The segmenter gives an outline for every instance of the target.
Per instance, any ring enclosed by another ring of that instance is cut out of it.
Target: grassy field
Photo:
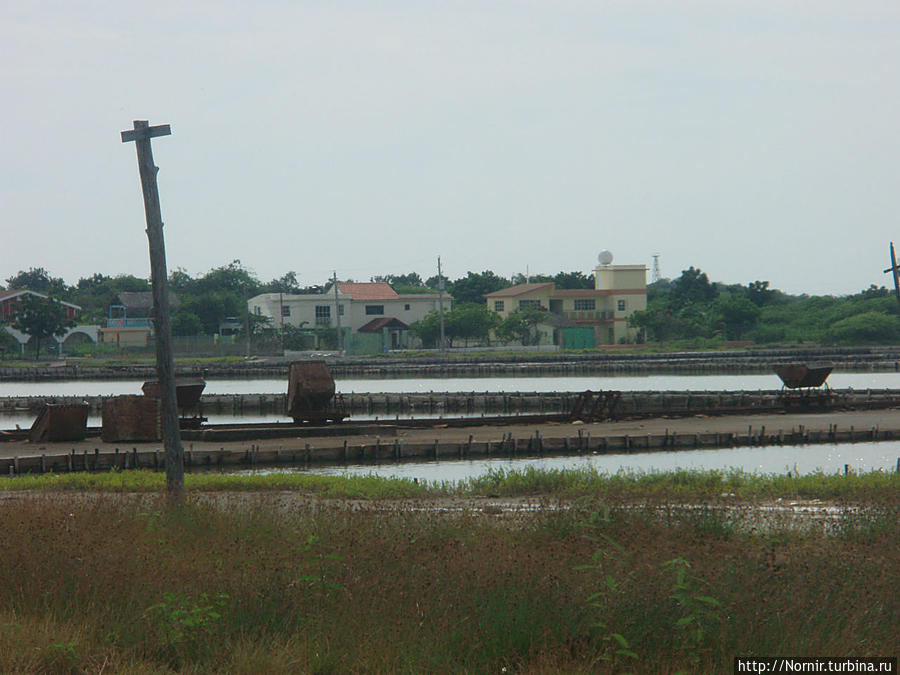
[[[457,496],[547,496],[568,499],[590,496],[599,499],[663,502],[673,500],[709,501],[726,497],[742,500],[778,499],[808,499],[837,500],[884,505],[900,505],[900,473],[877,471],[867,473],[831,474],[820,472],[803,475],[763,475],[736,470],[684,471],[643,473],[625,472],[610,474],[590,469],[540,469],[529,467],[519,470],[493,470],[479,477],[459,482],[428,483],[405,479],[350,475],[346,476],[313,475],[301,472],[219,473],[190,473],[185,476],[186,488],[193,491],[266,491],[281,490],[304,491],[319,497],[365,499],[400,499]],[[27,474],[14,478],[0,477],[0,493],[12,490],[134,492],[159,492],[165,489],[165,474],[147,470],[93,473]]]
[[[896,618],[900,613],[900,514],[896,478],[889,474],[780,479],[733,474],[591,477],[578,472],[494,474],[462,485],[424,485],[403,481],[283,476],[188,475],[189,497],[184,506],[169,507],[160,493],[161,475],[145,472],[2,481],[0,559],[0,672],[49,673],[622,673],[730,673],[734,655],[896,655],[900,649]],[[783,529],[738,527],[714,504],[732,494],[750,504],[804,493],[860,506],[827,528]],[[484,494],[544,496],[545,507],[513,513],[409,508],[430,500],[469,498],[474,505]],[[674,501],[695,500],[691,510],[664,508],[667,491]],[[356,508],[346,499],[373,500],[370,508]],[[295,503],[283,500],[285,492],[311,497]]]

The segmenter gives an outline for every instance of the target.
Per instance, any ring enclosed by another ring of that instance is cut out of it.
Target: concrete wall
[[[529,302],[538,302],[541,308],[548,309],[555,288],[551,286],[521,293],[515,296],[493,297],[486,298],[486,305],[489,310],[497,312],[503,319],[507,318],[510,314],[520,310],[522,301]],[[503,302],[502,309],[497,309],[497,302]]]
[[[595,288],[602,290],[629,290],[646,289],[646,267],[642,265],[602,265],[594,269],[595,277]]]

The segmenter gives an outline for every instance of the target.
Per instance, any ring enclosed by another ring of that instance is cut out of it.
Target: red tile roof
[[[388,300],[397,299],[399,296],[389,284],[382,282],[356,283],[355,282],[338,282],[338,292],[348,295],[354,300]]]

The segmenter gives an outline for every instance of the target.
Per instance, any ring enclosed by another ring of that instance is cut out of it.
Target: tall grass
[[[284,502],[280,494],[262,492],[208,504],[193,501],[171,509],[158,494],[59,494],[10,495],[1,501],[4,527],[0,553],[0,672],[383,673],[474,673],[703,672],[730,672],[734,654],[896,654],[900,648],[895,618],[900,614],[900,532],[897,509],[888,506],[859,510],[832,532],[775,530],[757,534],[709,525],[714,516],[679,518],[585,498],[566,510],[548,509],[501,517],[477,513],[390,509],[356,511],[321,501]]]
[[[900,503],[900,473],[877,471],[867,473],[829,474],[818,472],[805,475],[763,475],[736,470],[722,471],[676,471],[660,473],[620,472],[612,475],[591,469],[545,469],[527,467],[522,469],[493,469],[481,476],[456,482],[430,482],[374,476],[325,476],[294,472],[274,472],[255,474],[205,473],[188,474],[185,479],[187,490],[199,491],[300,491],[327,498],[376,499],[405,499],[450,496],[544,496],[568,499],[587,496],[658,501],[719,499],[723,497],[752,500],[788,498],[859,501],[867,503]],[[146,470],[101,473],[31,474],[13,478],[0,477],[0,492],[12,490],[134,492],[161,492],[165,485],[164,474]]]

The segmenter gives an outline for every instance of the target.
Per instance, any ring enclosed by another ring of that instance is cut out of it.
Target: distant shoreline
[[[793,362],[830,362],[839,371],[874,372],[891,372],[900,370],[900,347],[796,347],[786,348],[683,352],[631,352],[546,353],[418,355],[391,355],[380,357],[349,357],[326,353],[309,354],[305,359],[321,358],[327,362],[333,376],[339,378],[460,377],[615,375],[650,374],[745,374],[770,372],[774,364]],[[70,359],[41,365],[28,362],[0,368],[0,381],[32,381],[150,379],[156,375],[153,363],[112,363],[107,360]],[[244,361],[176,362],[176,372],[182,376],[200,376],[213,379],[287,377],[290,358],[276,357]]]

